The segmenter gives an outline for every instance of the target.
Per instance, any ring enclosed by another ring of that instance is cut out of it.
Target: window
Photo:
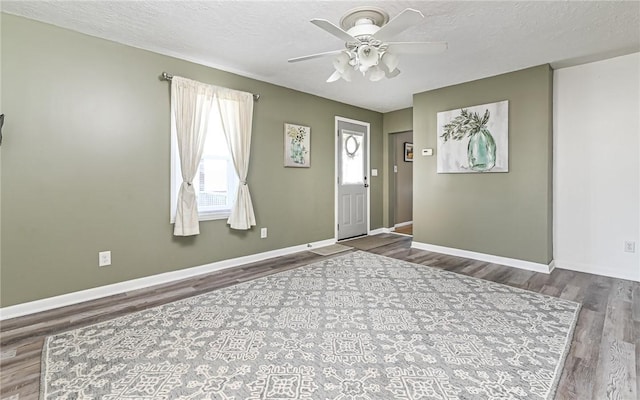
[[[239,181],[235,171],[222,126],[217,106],[212,111],[210,116],[208,130],[202,157],[193,182],[197,197],[199,217],[199,221],[228,218],[235,200]],[[177,196],[182,180],[179,157],[175,132],[172,131],[171,154],[171,223],[175,222],[175,217],[177,202]]]

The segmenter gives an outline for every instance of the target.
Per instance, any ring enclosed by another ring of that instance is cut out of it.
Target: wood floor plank
[[[620,340],[615,339],[611,341],[604,340],[600,350],[601,356],[598,368],[598,373],[595,388],[594,398],[598,399],[617,400],[637,400],[636,389],[635,346]]]
[[[583,303],[570,349],[556,394],[556,399],[568,400],[637,399],[640,392],[640,323],[640,283],[557,269],[550,274],[520,270],[495,264],[411,248],[411,237],[391,234],[375,235],[386,240],[384,244],[368,250],[373,253],[546,294]],[[5,321],[0,325],[0,400],[37,399],[39,394],[40,360],[44,338],[49,335],[102,321],[249,280],[291,269],[326,258],[306,251],[290,255],[278,257],[157,286],[142,289]]]
[[[581,287],[573,285],[566,285],[563,291],[561,292],[559,297],[568,300],[577,302],[581,302],[580,300],[582,289]]]
[[[513,269],[512,273],[508,280],[505,282],[511,286],[520,287],[535,274],[535,272],[526,270],[517,269]]]
[[[636,384],[636,393],[640,396],[640,321],[634,321],[634,325],[635,347],[635,360],[636,370],[635,374]]]
[[[598,279],[610,288],[606,309],[602,337],[599,352],[596,380],[594,388],[594,398],[616,400],[637,399],[636,392],[636,377],[634,327],[632,320],[631,302],[632,298],[632,288],[629,281]]]
[[[582,309],[577,323],[569,354],[567,358],[559,386],[559,392],[556,396],[557,399],[571,399],[588,400],[592,398],[593,393],[593,389],[599,352],[599,348],[604,320],[603,315],[590,310]],[[559,394],[564,392],[564,396]]]
[[[601,342],[604,325],[604,315],[587,309],[581,309],[572,344],[572,351],[573,355],[589,363],[595,368],[597,362],[598,348]]]
[[[635,321],[640,321],[640,285],[633,284],[632,295],[632,319]]]
[[[556,399],[571,400],[592,400],[591,385],[593,381],[592,378],[596,370],[583,360],[575,357],[570,354],[566,359],[562,377],[561,377],[556,394]]]
[[[596,276],[587,289],[587,293],[584,298],[583,303],[583,307],[594,311],[605,312],[606,306],[608,302],[608,295],[611,289],[611,281],[604,277]]]
[[[540,291],[540,293],[556,297],[560,297],[561,291],[561,289],[560,289],[554,285],[543,285],[543,286]]]

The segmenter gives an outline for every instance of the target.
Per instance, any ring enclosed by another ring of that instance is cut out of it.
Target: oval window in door
[[[353,158],[355,157],[358,150],[360,146],[360,144],[356,137],[353,135],[349,135],[345,140],[345,152],[348,157]]]
[[[358,132],[342,130],[342,136],[341,179],[341,184],[364,184],[363,178],[365,174],[362,143],[363,143],[363,134]]]

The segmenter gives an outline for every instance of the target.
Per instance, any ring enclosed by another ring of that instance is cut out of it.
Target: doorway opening
[[[413,146],[413,131],[405,131],[407,132],[394,133],[390,135],[390,151],[391,169],[390,186],[391,220],[390,220],[392,228],[395,233],[413,236],[413,159],[414,155]]]

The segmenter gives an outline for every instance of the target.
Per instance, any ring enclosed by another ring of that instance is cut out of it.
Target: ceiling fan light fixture
[[[289,63],[329,56],[333,57],[334,73],[328,78],[326,82],[334,82],[340,79],[350,81],[355,71],[362,73],[363,77],[372,81],[378,81],[384,78],[392,78],[400,75],[398,54],[437,54],[447,50],[447,42],[421,42],[417,41],[403,42],[393,42],[388,40],[393,36],[420,22],[424,17],[421,11],[411,8],[406,8],[391,19],[385,11],[379,8],[366,6],[353,9],[347,12],[340,21],[340,27],[327,20],[318,18],[311,19],[311,23],[343,41],[346,48],[289,59]]]
[[[353,69],[346,69],[344,73],[342,75],[342,79],[348,82],[351,82],[353,73]]]
[[[395,70],[391,71],[385,71],[385,74],[388,79],[394,78],[400,74],[400,70],[396,68]]]
[[[386,66],[388,71],[392,72],[397,69],[399,62],[398,58],[394,55],[390,53],[386,52],[382,55],[381,59],[382,63]]]
[[[336,71],[339,71],[342,75],[350,66],[351,57],[348,52],[344,51],[339,54],[333,61],[333,65]]]
[[[375,25],[374,21],[368,18],[362,18],[355,22],[354,26],[347,31],[351,35],[356,38],[369,37],[373,35],[380,29],[379,26]]]
[[[384,70],[377,66],[376,66],[369,68],[369,73],[368,77],[370,81],[379,81],[383,79],[386,75]]]
[[[378,64],[379,60],[379,54],[378,50],[374,47],[367,44],[363,44],[358,47],[357,52],[357,61],[361,72],[366,72],[366,70]]]

